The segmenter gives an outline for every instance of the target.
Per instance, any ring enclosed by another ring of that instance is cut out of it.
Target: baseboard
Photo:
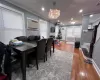
[[[86,59],[90,59],[92,62],[94,68],[99,76],[100,76],[100,69],[99,68],[93,59],[87,58],[84,54],[81,48],[80,49],[84,58]]]
[[[68,41],[65,43],[69,44],[73,44],[74,46],[74,42],[68,42]]]
[[[79,48],[82,53],[82,54],[84,58],[84,59],[88,59],[87,58],[84,54],[81,48]]]
[[[99,76],[100,78],[100,69],[99,68],[93,59],[92,58],[93,65],[95,69]]]

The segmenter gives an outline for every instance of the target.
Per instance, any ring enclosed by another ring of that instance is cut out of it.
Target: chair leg
[[[50,57],[51,55],[51,48],[50,50]]]
[[[36,57],[36,63],[37,71],[39,69],[38,64],[38,59]]]
[[[47,60],[47,51],[46,53],[46,62]]]
[[[44,63],[45,61],[45,54],[44,56]]]

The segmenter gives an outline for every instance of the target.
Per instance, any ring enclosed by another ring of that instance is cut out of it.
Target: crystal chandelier
[[[60,15],[60,10],[59,10],[55,8],[51,9],[50,8],[49,14],[50,15],[48,15],[50,19],[57,19]],[[56,3],[57,2],[53,2],[53,6],[55,7]]]

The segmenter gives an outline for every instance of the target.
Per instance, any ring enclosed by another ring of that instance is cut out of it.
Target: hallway
[[[62,50],[70,52],[74,52],[75,53],[73,59],[73,63],[71,76],[71,80],[100,80],[100,78],[96,72],[93,66],[93,65],[85,63],[84,64],[84,60],[81,50],[77,49],[74,49],[72,44],[67,44],[64,42],[60,42],[60,45],[55,45],[56,48]]]

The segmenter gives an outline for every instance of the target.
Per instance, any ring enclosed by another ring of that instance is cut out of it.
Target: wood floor
[[[93,66],[93,65],[85,63],[84,61],[85,59],[83,57],[81,50],[77,49],[74,49],[73,45],[71,44],[67,44],[64,42],[60,42],[60,44],[59,45],[55,45],[56,48],[60,50],[66,51],[74,53],[73,61],[72,70],[71,76],[71,80],[100,80],[100,78],[96,72]]]

